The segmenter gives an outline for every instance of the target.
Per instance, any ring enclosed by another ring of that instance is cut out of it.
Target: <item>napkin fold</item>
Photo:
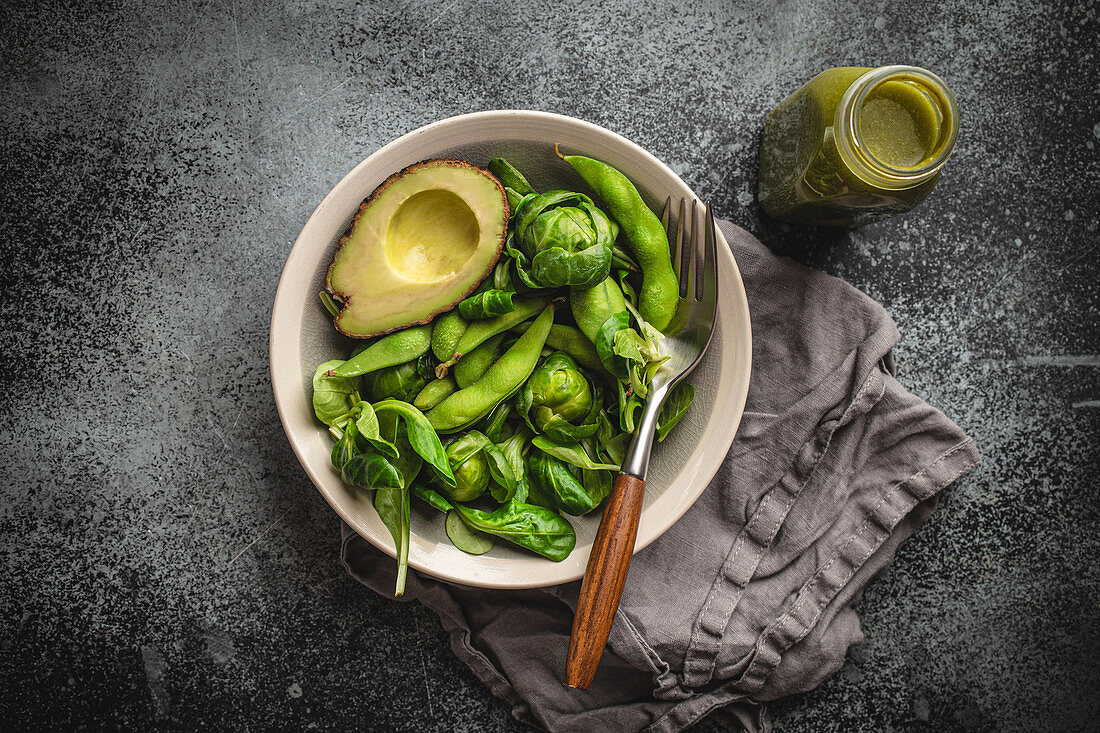
[[[891,349],[900,335],[883,307],[841,280],[775,256],[749,233],[727,222],[719,223],[738,263],[747,291],[754,337],[752,375],[746,408],[737,436],[717,475],[690,510],[656,541],[635,556],[608,645],[590,690],[573,690],[560,683],[580,582],[536,590],[502,591],[458,586],[410,571],[404,598],[417,599],[439,615],[457,656],[511,708],[516,719],[553,731],[681,731],[709,715],[754,733],[772,729],[765,702],[812,689],[842,666],[848,647],[863,640],[853,605],[866,585],[890,563],[897,549],[933,511],[939,492],[980,461],[975,444],[945,415],[906,391],[895,378]],[[394,561],[343,525],[342,560],[351,575],[384,596],[393,593]]]

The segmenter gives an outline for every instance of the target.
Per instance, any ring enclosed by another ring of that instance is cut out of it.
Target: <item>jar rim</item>
[[[907,188],[923,183],[937,174],[952,153],[959,132],[957,104],[953,92],[939,76],[923,68],[904,65],[892,65],[872,69],[859,77],[846,89],[837,107],[834,124],[839,151],[842,159],[854,173],[873,185],[890,188]],[[927,163],[913,168],[895,167],[883,161],[870,152],[863,140],[859,113],[870,92],[887,81],[917,81],[937,97],[947,133],[941,137]]]

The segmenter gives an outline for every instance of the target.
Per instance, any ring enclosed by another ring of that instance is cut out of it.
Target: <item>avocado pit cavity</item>
[[[454,276],[476,252],[480,231],[476,215],[461,197],[448,190],[434,189],[418,192],[400,204],[390,223],[386,239],[386,257],[393,271],[411,281],[422,283],[435,283]]]

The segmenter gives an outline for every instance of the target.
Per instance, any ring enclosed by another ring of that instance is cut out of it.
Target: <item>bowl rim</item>
[[[276,358],[283,344],[281,332],[276,327],[281,310],[291,307],[285,292],[293,287],[287,275],[289,263],[310,244],[302,239],[313,228],[316,220],[323,217],[340,191],[375,161],[415,138],[440,128],[463,122],[514,119],[538,119],[572,125],[628,148],[644,162],[676,180],[697,199],[694,190],[668,166],[646,149],[622,135],[592,122],[561,114],[534,110],[507,109],[472,112],[443,118],[414,129],[381,146],[345,174],[322,199],[304,224],[286,257],[272,305],[269,329],[269,372],[274,400],[283,430],[300,465],[326,502],[351,529],[386,554],[395,558],[395,549],[378,543],[356,530],[356,520],[322,488],[324,482],[312,467],[301,444],[292,437],[287,411],[291,400],[286,392],[292,386],[276,378]],[[737,287],[724,287],[720,298],[737,298],[735,307],[745,312],[744,327],[734,334],[748,354],[742,387],[732,395],[732,405],[736,410],[736,417],[723,453],[724,458],[732,444],[744,412],[752,370],[752,333],[747,297],[740,271],[722,232],[718,230],[717,235],[734,274]],[[504,583],[496,579],[480,581],[426,566],[410,557],[409,567],[438,579],[469,586],[505,589],[520,589],[548,587],[581,579],[584,573],[567,573],[552,579],[514,580]],[[661,536],[692,507],[712,480],[723,462],[719,459],[710,470],[699,476],[699,489],[689,502],[682,502],[655,523],[657,531],[646,537],[638,536],[633,553],[638,553]]]

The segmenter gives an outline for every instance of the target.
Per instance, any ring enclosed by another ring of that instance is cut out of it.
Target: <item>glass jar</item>
[[[954,96],[942,79],[927,70],[910,66],[887,66],[878,68],[842,67],[824,71],[781,103],[767,116],[761,146],[759,201],[765,212],[772,218],[810,224],[853,227],[910,210],[931,192],[958,136],[958,114]]]

